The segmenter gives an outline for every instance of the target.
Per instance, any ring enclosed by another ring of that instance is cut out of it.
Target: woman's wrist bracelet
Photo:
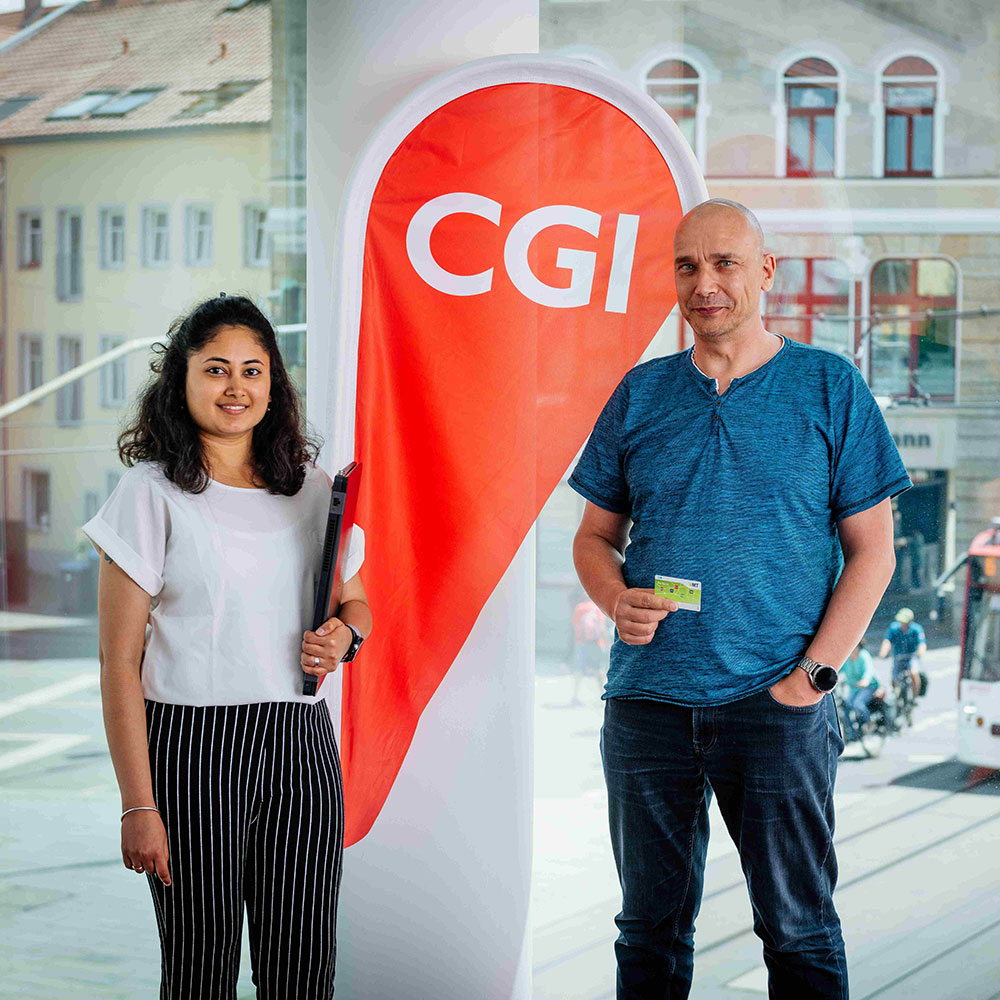
[[[141,806],[130,808],[124,811],[121,816],[122,821],[126,815],[132,812],[139,811],[154,811],[159,812],[158,808],[153,806]]]

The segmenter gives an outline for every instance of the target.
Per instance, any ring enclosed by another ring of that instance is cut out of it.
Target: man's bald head
[[[702,337],[716,339],[763,328],[760,313],[760,292],[771,289],[775,265],[775,257],[766,250],[760,225],[753,213],[743,205],[726,199],[713,199],[700,204],[687,213],[678,225],[674,235],[674,278],[681,312],[696,334]]]
[[[678,226],[678,231],[687,223],[702,218],[705,214],[728,211],[737,213],[742,216],[746,223],[752,240],[762,255],[766,252],[763,230],[756,216],[749,208],[742,204],[728,199],[717,198],[704,201],[693,208],[684,216]]]

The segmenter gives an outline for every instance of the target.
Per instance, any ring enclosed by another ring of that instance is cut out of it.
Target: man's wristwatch
[[[342,658],[341,662],[348,662],[353,661],[362,645],[364,638],[356,628],[348,623],[344,623],[347,628],[352,632],[352,641],[347,651]]]
[[[802,656],[796,667],[803,669],[807,674],[814,689],[823,693],[827,693],[833,690],[838,682],[838,672],[836,668],[830,665],[817,662],[806,656]]]

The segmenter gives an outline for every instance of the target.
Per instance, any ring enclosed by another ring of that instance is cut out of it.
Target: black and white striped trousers
[[[326,703],[274,702],[202,707],[146,702],[153,793],[167,830],[171,886],[163,886],[155,876],[149,876],[161,941],[162,959],[160,1000],[234,1000],[238,978],[244,905],[247,911],[253,979],[261,1000],[326,1000],[333,995],[336,948],[336,911],[343,847],[343,796],[339,757]]]

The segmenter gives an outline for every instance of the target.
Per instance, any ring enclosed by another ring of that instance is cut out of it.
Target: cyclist
[[[872,657],[865,647],[864,638],[857,645],[839,671],[848,688],[844,698],[847,723],[853,727],[852,732],[844,735],[846,739],[854,739],[858,732],[871,718],[871,703],[880,685],[872,667]]]
[[[914,611],[905,607],[900,609],[888,629],[879,651],[880,658],[887,658],[892,652],[893,660],[893,681],[903,681],[903,675],[908,673],[914,702],[922,690],[919,672],[919,661],[926,652],[926,638],[922,626],[914,620]]]

